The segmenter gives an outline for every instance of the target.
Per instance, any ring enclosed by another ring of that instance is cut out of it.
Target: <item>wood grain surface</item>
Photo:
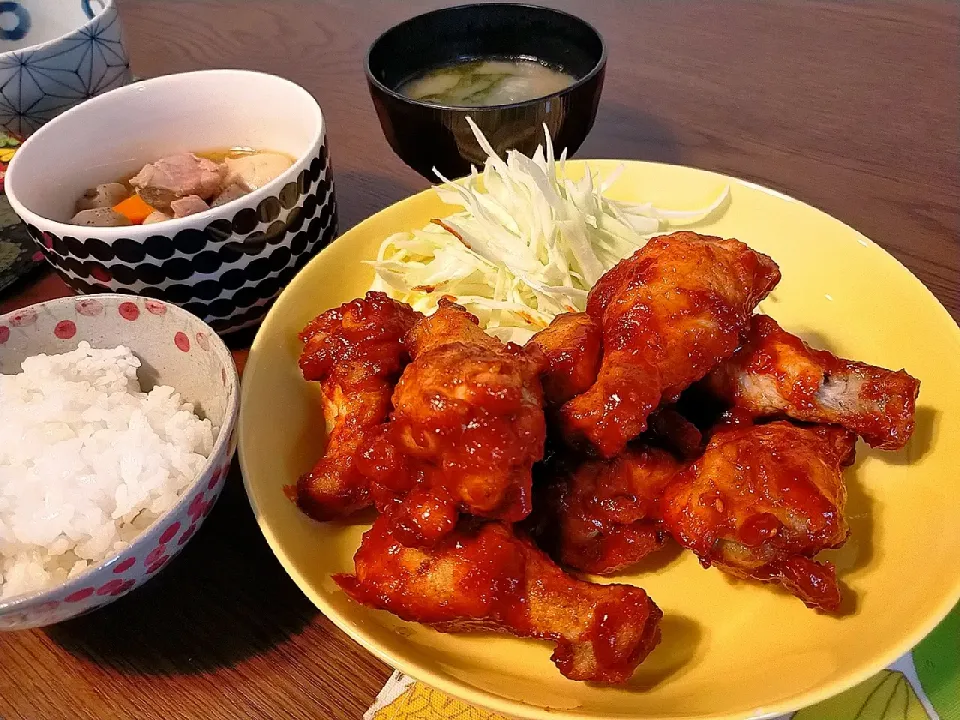
[[[960,317],[960,7],[955,2],[632,2],[613,0],[562,0],[546,3],[588,18],[606,36],[610,54],[607,80],[595,128],[577,156],[631,158],[689,165],[736,175],[776,188],[822,209],[863,232],[895,255],[931,289],[956,319]],[[198,535],[156,580],[100,612],[44,630],[0,634],[0,718],[290,718],[358,719],[390,672],[318,613],[284,573],[258,532],[236,466],[217,506]],[[418,0],[408,2],[273,0],[121,0],[120,9],[135,73],[145,77],[212,67],[250,68],[286,76],[310,90],[320,101],[328,123],[342,230],[427,184],[393,155],[382,135],[364,84],[361,59],[370,42],[386,27],[420,11],[453,3]],[[28,279],[0,295],[0,312],[68,293],[56,275]],[[250,337],[233,339],[241,365]]]

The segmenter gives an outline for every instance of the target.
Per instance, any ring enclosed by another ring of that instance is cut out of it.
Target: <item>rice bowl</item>
[[[230,352],[208,326],[178,307],[147,298],[118,295],[55,299],[0,317],[0,630],[48,625],[97,608],[126,593],[156,574],[182,549],[211,510],[227,476],[234,447],[233,433],[238,409],[238,379]]]
[[[41,354],[24,360],[21,374],[0,376],[0,599],[50,587],[76,576],[126,546],[171,507],[203,467],[213,447],[215,429],[209,419],[201,420],[170,386],[157,386],[144,394],[135,374],[141,363],[128,348],[96,349],[81,341],[77,350],[50,356]]]

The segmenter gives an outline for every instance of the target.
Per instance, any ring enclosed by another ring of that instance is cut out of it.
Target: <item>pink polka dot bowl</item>
[[[95,610],[142,585],[163,568],[189,541],[211,510],[223,486],[236,447],[235,430],[239,406],[239,379],[231,354],[217,334],[204,322],[176,305],[130,295],[102,294],[57,299],[31,306],[0,316],[0,374],[19,373],[22,360],[33,355],[62,353],[75,349],[80,341],[86,341],[96,348],[129,347],[142,363],[137,375],[144,390],[159,384],[171,386],[219,429],[212,453],[198,478],[185,490],[177,503],[125,548],[81,574],[53,588],[0,600],[0,630],[13,630],[50,625]]]

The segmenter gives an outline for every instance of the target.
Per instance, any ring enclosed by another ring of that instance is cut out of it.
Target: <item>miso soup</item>
[[[411,99],[436,104],[479,107],[509,104],[536,99],[562,90],[573,84],[576,79],[570,75],[532,60],[497,60],[469,61],[433,69],[403,84],[397,91]]]

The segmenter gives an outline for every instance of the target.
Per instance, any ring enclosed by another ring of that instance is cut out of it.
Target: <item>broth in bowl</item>
[[[243,147],[234,147],[225,150],[167,155],[146,165],[135,175],[86,189],[76,202],[71,224],[100,227],[115,227],[155,223],[196,214],[235,200],[269,183],[293,165],[295,159],[286,154]]]
[[[444,105],[482,107],[512,104],[537,99],[563,90],[573,85],[576,80],[572,75],[532,59],[513,59],[509,60],[472,60],[431,69],[401,85],[397,91],[413,100]]]

